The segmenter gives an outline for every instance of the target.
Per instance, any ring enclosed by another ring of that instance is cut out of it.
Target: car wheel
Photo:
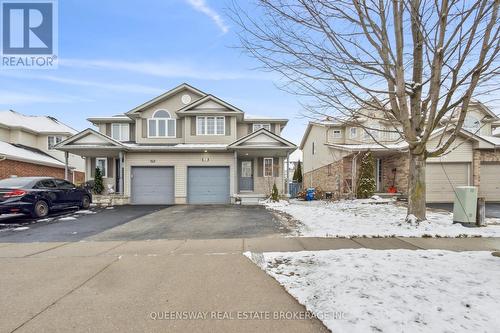
[[[89,196],[85,195],[86,196],[83,196],[80,206],[80,208],[84,209],[88,209],[90,206],[90,200]]]
[[[44,201],[37,201],[35,204],[32,215],[36,218],[42,218],[48,215],[49,211],[49,207],[47,203]]]

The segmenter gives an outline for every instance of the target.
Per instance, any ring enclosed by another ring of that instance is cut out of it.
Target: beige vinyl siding
[[[6,128],[0,128],[0,140],[2,141],[9,142],[10,138],[10,130]]]
[[[231,196],[234,192],[235,174],[234,153],[127,153],[125,159],[125,195],[130,196],[130,172],[132,166],[173,166],[175,178],[175,192],[176,204],[185,204],[187,195],[187,170],[188,166],[229,166],[230,170],[230,190]]]
[[[454,202],[454,188],[458,186],[465,186],[470,185],[470,163],[464,163],[458,162],[456,163],[427,163],[426,170],[426,182],[427,186],[426,191],[426,198],[427,202]]]
[[[486,198],[487,202],[488,201],[500,202],[500,163],[481,163],[480,170],[480,180],[479,195]]]
[[[325,145],[327,137],[326,130],[328,128],[321,126],[313,125],[311,129],[304,145],[303,154],[303,172],[306,173],[331,163],[334,161],[329,148]],[[315,154],[313,154],[312,149],[312,145],[313,141],[315,148]]]
[[[473,146],[471,141],[461,137],[457,137],[453,144],[451,146],[449,150],[450,152],[439,157],[434,158],[430,158],[426,161],[431,162],[472,162],[473,158]],[[429,150],[434,150],[439,143],[439,136],[429,141],[427,146]],[[442,142],[446,141],[449,135],[447,135],[443,138]]]

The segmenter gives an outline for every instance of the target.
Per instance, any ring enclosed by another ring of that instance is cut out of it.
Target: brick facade
[[[407,153],[400,153],[387,156],[382,158],[382,185],[381,192],[387,192],[389,188],[394,185],[399,193],[407,194],[408,187],[409,167],[409,157]],[[395,168],[395,172],[393,171]]]
[[[500,151],[494,150],[474,150],[473,157],[473,186],[480,186],[480,181],[481,163],[488,162],[500,162]]]
[[[0,179],[7,178],[13,176],[23,177],[32,176],[39,176],[41,177],[46,176],[64,179],[65,170],[62,168],[53,167],[30,163],[7,159],[0,161]],[[74,182],[77,184],[83,183],[85,180],[85,175],[83,172],[75,171],[75,177]],[[73,180],[73,176],[70,171],[69,180]]]

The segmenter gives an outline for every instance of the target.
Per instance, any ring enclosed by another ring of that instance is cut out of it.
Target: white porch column
[[[289,194],[289,157],[290,153],[288,152],[287,151],[286,164],[286,178],[285,192],[283,193],[288,194]]]
[[[119,193],[123,195],[124,193],[124,155],[123,151],[120,151],[119,154],[119,169],[120,173],[119,184]]]
[[[235,196],[238,192],[239,194],[239,189],[238,172],[238,166],[237,157],[237,153],[238,152],[234,151],[234,188],[234,192]]]
[[[68,164],[69,154],[66,150],[64,154],[65,158],[65,175],[64,173],[65,180],[70,180],[68,179],[69,177],[69,168]]]

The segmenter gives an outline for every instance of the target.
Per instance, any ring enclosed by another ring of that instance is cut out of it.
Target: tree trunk
[[[426,159],[424,153],[416,154],[411,153],[410,152],[408,197],[408,211],[407,222],[416,222],[426,220],[426,185],[425,181]]]

